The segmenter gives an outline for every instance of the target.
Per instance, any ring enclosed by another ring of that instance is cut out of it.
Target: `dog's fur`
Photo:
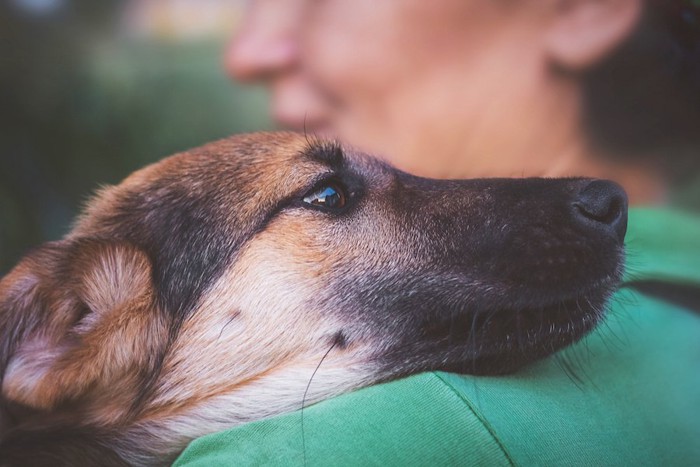
[[[66,239],[37,248],[0,282],[0,380],[2,384],[1,465],[161,464],[170,462],[194,437],[299,408],[313,371],[324,359],[308,390],[307,404],[367,385],[427,370],[444,370],[478,374],[503,374],[550,354],[580,338],[598,322],[604,304],[619,279],[623,254],[621,237],[579,217],[575,199],[590,181],[584,179],[433,181],[407,175],[352,150],[289,133],[263,133],[229,138],[167,159],[133,174],[118,186],[105,189],[93,200]],[[337,209],[309,204],[308,195],[328,185],[347,191],[347,205]]]

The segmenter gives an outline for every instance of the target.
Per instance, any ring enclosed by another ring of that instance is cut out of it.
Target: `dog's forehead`
[[[374,174],[382,172],[391,173],[394,169],[376,157],[371,156],[356,148],[332,139],[324,139],[313,136],[287,132],[261,133],[232,138],[222,141],[228,144],[221,146],[226,156],[236,159],[243,159],[247,162],[257,166],[257,170],[249,170],[250,174],[263,173],[286,177],[297,175],[303,176],[319,172],[350,170],[359,174]],[[214,148],[221,143],[214,143]]]
[[[153,210],[175,209],[179,210],[196,209],[216,212],[222,217],[234,216],[238,222],[257,217],[262,213],[274,210],[278,204],[294,196],[299,196],[325,176],[348,171],[361,175],[390,173],[386,165],[354,149],[343,147],[338,143],[289,132],[237,135],[172,156],[134,173],[117,186],[105,189],[91,202],[77,226],[76,233],[103,231],[105,217],[111,217],[115,212],[138,211],[144,214]]]
[[[290,132],[240,134],[178,154],[133,174],[121,184],[121,188],[143,191],[161,191],[180,185],[186,186],[194,194],[199,191],[211,197],[213,192],[217,192],[216,198],[226,198],[237,195],[254,197],[254,203],[236,203],[240,207],[253,204],[259,209],[267,203],[263,200],[281,199],[297,192],[325,175],[348,171],[369,178],[390,174],[392,170],[388,165],[354,148],[342,145],[336,142]]]
[[[276,192],[283,191],[286,186],[293,185],[297,180],[320,170],[326,165],[324,160],[317,158],[304,137],[294,133],[257,133],[255,134],[235,136],[199,147],[165,160],[161,171],[157,167],[150,181],[158,184],[158,180],[172,176],[184,179],[189,183],[204,182],[221,186],[227,185],[238,190],[245,190],[248,183],[256,183],[261,191],[274,186]],[[285,186],[278,185],[279,181],[287,182]]]

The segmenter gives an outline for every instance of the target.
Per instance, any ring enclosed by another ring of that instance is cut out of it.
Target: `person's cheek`
[[[301,34],[302,61],[314,81],[327,92],[342,102],[355,91],[365,92],[372,87],[372,83],[379,75],[384,74],[389,56],[384,53],[384,35],[383,30],[389,28],[391,23],[387,25],[378,14],[379,8],[375,1],[359,0],[351,2],[344,0],[325,0],[308,8],[304,22],[305,27]]]
[[[408,41],[401,26],[401,15],[405,15],[406,3],[393,1],[379,2],[372,0],[359,0],[352,2],[333,0],[325,0],[310,7],[304,22],[305,27],[301,34],[301,61],[310,81],[328,109],[328,125],[339,138],[351,144],[373,152],[386,149],[385,139],[392,138],[393,129],[396,125],[394,113],[398,87],[403,88],[411,78],[411,63],[416,62],[410,51],[403,47]]]

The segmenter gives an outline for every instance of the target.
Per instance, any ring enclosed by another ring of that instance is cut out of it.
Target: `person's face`
[[[279,123],[286,127],[300,129],[305,126],[310,130],[317,130],[324,124],[323,101],[315,95],[315,91],[301,71],[300,48],[301,29],[305,21],[305,14],[309,6],[310,0],[249,0],[243,23],[231,44],[224,58],[227,71],[239,80],[262,82],[268,87],[272,100],[272,116]]]
[[[266,82],[271,90],[273,116],[285,126],[335,136],[348,143],[385,158],[399,168],[422,176],[443,177],[542,175],[553,162],[543,155],[562,152],[563,140],[579,131],[577,118],[579,93],[576,83],[554,72],[547,54],[547,34],[556,16],[569,2],[550,0],[346,0],[252,0],[244,23],[227,54],[228,69],[239,79]],[[590,1],[572,14],[566,14],[562,37],[567,38],[571,29],[582,22],[599,24],[607,11],[595,5],[606,3]],[[585,44],[597,42],[583,33],[563,56],[577,58],[576,50],[594,50]]]
[[[481,147],[489,126],[498,125],[518,135],[520,126],[514,116],[534,103],[530,99],[536,59],[536,8],[524,8],[503,0],[441,0],[434,2],[419,0],[253,0],[241,29],[227,54],[229,69],[238,79],[266,81],[271,89],[273,116],[282,124],[299,129],[328,132],[362,148],[383,155],[400,168],[432,176],[450,175],[441,167],[470,144]],[[434,160],[435,171],[425,167],[425,158]]]

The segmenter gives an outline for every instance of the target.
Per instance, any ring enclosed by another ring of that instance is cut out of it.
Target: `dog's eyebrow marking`
[[[344,157],[342,147],[338,142],[332,141],[324,141],[311,139],[303,150],[303,154],[311,159],[333,167],[337,167],[343,164]]]

